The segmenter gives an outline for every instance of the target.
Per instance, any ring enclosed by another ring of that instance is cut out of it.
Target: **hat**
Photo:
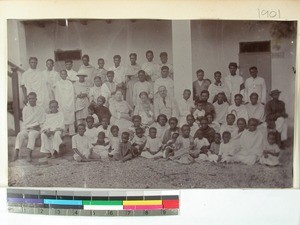
[[[83,76],[87,77],[88,75],[81,72],[80,72],[76,75],[79,76]]]
[[[274,94],[280,94],[282,92],[277,89],[274,89],[276,90],[272,90],[270,93],[270,97],[271,96]]]
[[[237,63],[233,62],[230,62],[228,67],[232,66],[237,67]]]

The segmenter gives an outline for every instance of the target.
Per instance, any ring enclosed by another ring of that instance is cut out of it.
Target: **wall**
[[[293,121],[294,113],[295,85],[295,75],[291,67],[295,66],[296,41],[292,39],[285,39],[275,43],[281,45],[279,50],[272,48],[275,42],[270,35],[269,30],[272,22],[257,23],[254,21],[216,21],[191,21],[192,54],[193,76],[194,81],[196,78],[196,73],[197,69],[202,68],[205,72],[205,76],[213,81],[213,73],[218,70],[221,71],[224,77],[229,74],[228,67],[229,62],[239,62],[239,42],[271,40],[272,56],[271,68],[272,74],[272,78],[271,85],[272,89],[279,89],[282,91],[281,98],[286,104],[287,112],[290,116]],[[282,54],[282,56],[276,56],[276,52]]]
[[[169,53],[169,61],[172,62],[172,54],[171,21],[143,20],[137,20],[135,23],[128,20],[113,20],[110,24],[103,20],[89,20],[86,25],[76,22],[70,22],[68,27],[61,26],[54,23],[47,24],[45,29],[31,24],[25,25],[27,49],[27,56],[37,56],[39,59],[39,68],[44,70],[45,62],[48,58],[54,58],[54,50],[60,49],[67,50],[82,49],[82,53],[90,55],[90,63],[97,67],[97,58],[104,58],[106,62],[105,69],[113,65],[113,56],[117,54],[121,55],[123,64],[129,64],[129,55],[132,51],[138,54],[138,63],[141,64],[146,61],[145,52],[150,49],[154,52],[154,61],[158,63],[160,62],[159,56],[160,52],[165,51]]]

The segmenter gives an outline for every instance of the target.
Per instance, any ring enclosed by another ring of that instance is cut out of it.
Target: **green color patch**
[[[83,205],[123,205],[123,201],[105,201],[97,200],[91,201],[87,200],[83,200]]]

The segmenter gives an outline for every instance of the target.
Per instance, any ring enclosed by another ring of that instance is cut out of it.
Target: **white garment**
[[[74,88],[72,82],[68,80],[59,80],[54,86],[56,98],[57,102],[58,100],[59,110],[63,113],[64,117],[64,121],[65,125],[69,125],[74,123],[75,119],[75,99]]]
[[[207,139],[203,137],[202,139],[197,138],[194,140],[195,146],[196,149],[199,150],[204,146],[210,146],[210,145]]]
[[[153,61],[151,62],[145,62],[142,66],[142,71],[143,69],[146,73],[148,75],[152,78],[151,79],[153,82],[160,77],[159,65],[153,62]]]
[[[133,89],[133,104],[136,106],[138,104],[139,98],[139,94],[142,92],[146,92],[148,94],[148,98],[151,99],[154,97],[153,92],[153,87],[151,83],[147,81],[141,82],[139,81],[135,83]]]
[[[42,72],[40,70],[36,69],[29,69],[23,73],[21,78],[20,85],[22,86],[24,85],[27,91],[27,95],[31,92],[35,92],[37,95],[37,105],[43,107],[46,111],[49,107],[49,103],[50,99],[47,87],[47,82],[46,78]]]
[[[258,95],[259,96],[258,101],[265,104],[266,102],[266,86],[265,81],[262,77],[258,77],[258,75],[256,78],[250,77],[246,79],[245,84],[245,88],[244,97],[245,102],[250,102],[250,95],[254,92],[256,92]]]
[[[112,93],[116,91],[116,86],[115,82],[109,83],[111,82],[108,82],[104,83],[101,87],[101,94],[106,100],[105,105],[108,105],[108,103],[112,96]]]
[[[156,94],[157,93],[160,86],[165,86],[167,91],[168,96],[169,96],[173,97],[174,95],[174,81],[169,77],[164,78],[160,77],[161,78],[156,79],[154,85],[154,94]]]
[[[68,80],[72,82],[78,81],[79,79],[77,75],[77,72],[72,69],[70,70],[66,70],[68,75],[67,77],[67,81]]]
[[[117,67],[114,66],[109,68],[108,70],[110,71],[114,71],[114,80],[113,80],[117,85],[123,83],[125,83],[126,79],[125,80],[126,71],[126,67],[124,67],[121,65]]]
[[[61,136],[62,132],[61,131],[57,131],[50,137],[46,137],[48,136],[44,133],[41,134],[41,147],[40,151],[43,153],[49,153],[53,154],[55,150],[56,151],[59,152],[59,147],[62,142]]]
[[[190,114],[191,114],[192,109],[194,108],[194,104],[191,98],[190,98],[187,100],[186,100],[183,98],[178,101],[179,117],[179,125],[180,127],[185,124],[186,124],[186,116]]]
[[[145,149],[149,149],[152,152],[156,152],[161,148],[162,144],[161,138],[157,137],[153,139],[151,137],[147,137],[147,141],[145,147]],[[162,151],[160,151],[154,155],[153,155],[147,151],[143,151],[141,154],[142,157],[149,158],[153,158],[158,156],[162,156]]]
[[[224,93],[228,100],[229,102],[230,94],[229,90],[228,88],[226,84],[227,83],[222,83],[218,86],[214,83],[212,83],[208,88],[209,93],[209,97],[208,102],[213,103],[213,101],[216,95],[221,92],[225,92]]]
[[[85,135],[81,136],[78,134],[77,134],[72,137],[72,149],[76,148],[78,151],[86,157],[88,157],[91,149],[93,148],[92,144],[90,143],[90,139],[86,136]],[[74,156],[74,157],[79,156],[75,151]]]
[[[40,126],[45,122],[46,116],[44,109],[40,106],[37,105],[32,107],[29,104],[24,107],[22,112],[23,124],[22,130],[26,130],[30,129],[35,126]]]
[[[94,127],[90,128],[86,127],[86,131],[85,131],[84,135],[87,136],[92,144],[96,143],[98,138],[98,133],[99,133],[97,128]]]
[[[244,118],[247,122],[249,118],[247,110],[245,105],[236,106],[235,104],[228,106],[228,114],[230,114],[230,113],[235,115],[235,119],[234,124],[236,124],[238,119],[240,118]]]
[[[240,75],[236,75],[232,76],[233,75],[229,75],[225,77],[225,82],[229,90],[230,94],[228,101],[232,104],[234,103],[234,97],[235,95],[240,93],[240,87],[243,83],[244,82],[242,77]]]
[[[90,102],[94,101],[96,103],[99,96],[101,96],[102,92],[102,88],[100,87],[94,86],[90,88],[89,95],[89,100]]]
[[[53,70],[49,71],[48,70],[44,70],[43,73],[43,75],[46,79],[47,86],[50,100],[54,100],[55,99],[54,86],[57,81],[61,80],[61,76],[60,78],[59,73]]]

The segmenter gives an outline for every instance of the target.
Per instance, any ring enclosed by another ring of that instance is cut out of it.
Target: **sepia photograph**
[[[13,187],[50,187],[163,189],[218,188],[293,188],[293,159],[296,65],[297,21],[215,20],[110,19],[54,19],[7,19],[7,74],[8,186]]]

